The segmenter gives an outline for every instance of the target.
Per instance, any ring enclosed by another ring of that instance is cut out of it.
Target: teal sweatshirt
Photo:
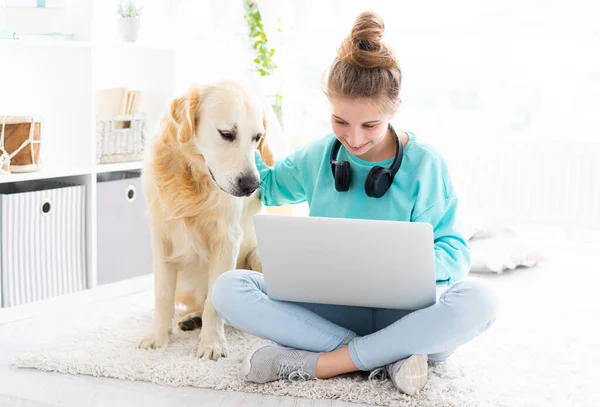
[[[295,149],[291,155],[279,161],[271,168],[262,161],[260,154],[256,153],[256,162],[261,178],[259,193],[264,204],[270,206],[308,202],[310,216],[425,222],[432,224],[434,235],[436,278],[438,282],[452,283],[464,277],[470,269],[470,249],[466,237],[459,232],[457,221],[457,208],[458,200],[450,179],[448,168],[441,155],[430,146],[419,141],[412,132],[408,132],[409,140],[404,150],[401,166],[389,190],[380,198],[371,198],[365,194],[364,181],[371,168],[376,165],[389,167],[394,159],[377,162],[367,162],[351,154],[342,146],[338,153],[338,160],[350,161],[352,176],[349,190],[341,193],[336,190],[329,160],[331,149],[336,137],[331,134]]]

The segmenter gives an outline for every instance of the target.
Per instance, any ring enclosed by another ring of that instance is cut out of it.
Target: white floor
[[[9,406],[33,407],[62,406],[142,406],[146,407],[167,405],[184,406],[298,406],[349,406],[353,404],[331,401],[298,400],[253,394],[230,393],[196,388],[178,388],[164,387],[148,383],[49,373],[32,370],[13,369],[9,367],[10,360],[26,347],[51,335],[55,328],[69,323],[70,314],[85,312],[86,304],[102,302],[152,288],[151,278],[143,277],[121,283],[38,303],[0,310],[0,407]],[[550,260],[547,265],[528,269],[520,269],[500,275],[477,275],[469,278],[484,278],[499,294],[504,307],[519,307],[532,313],[546,311],[535,302],[543,296],[557,296],[556,301],[567,302],[575,299],[578,307],[597,307],[594,297],[600,282],[600,240],[596,234],[563,235],[560,240],[551,240],[543,247]],[[101,323],[89,315],[89,325]],[[590,332],[581,334],[596,334],[592,326]]]

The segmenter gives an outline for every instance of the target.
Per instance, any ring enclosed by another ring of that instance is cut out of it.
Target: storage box
[[[152,273],[152,266],[151,234],[146,214],[146,202],[142,192],[142,187],[139,173],[131,172],[116,172],[98,175],[97,192],[97,231],[98,259],[97,264],[98,284],[104,284]]]
[[[97,152],[97,163],[101,164],[130,161],[138,161],[143,159],[147,140],[146,131],[146,116],[143,112],[134,114],[116,116],[108,118],[98,118],[96,122]]]
[[[2,306],[8,307],[49,298],[85,289],[86,283],[85,186],[71,185],[54,181],[33,181],[0,185],[0,272],[2,284]]]

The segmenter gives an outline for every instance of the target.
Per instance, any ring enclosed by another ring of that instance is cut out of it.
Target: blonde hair
[[[363,12],[356,19],[350,34],[344,40],[338,50],[337,56],[331,66],[328,76],[325,93],[330,100],[340,97],[354,99],[360,98],[369,99],[377,103],[384,112],[394,114],[398,108],[398,99],[402,77],[400,68],[391,48],[382,41],[384,30],[383,20],[373,12]]]

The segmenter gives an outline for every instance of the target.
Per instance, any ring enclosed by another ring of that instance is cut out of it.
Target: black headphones
[[[396,155],[394,160],[390,167],[386,168],[379,166],[374,166],[367,175],[364,186],[366,194],[370,197],[380,198],[384,195],[391,185],[395,175],[400,168],[403,156],[403,146],[391,124],[387,124],[396,143]],[[342,192],[348,191],[350,184],[351,177],[350,164],[348,161],[337,161],[337,155],[342,144],[337,138],[332,147],[330,155],[330,162],[335,183],[336,190]]]

